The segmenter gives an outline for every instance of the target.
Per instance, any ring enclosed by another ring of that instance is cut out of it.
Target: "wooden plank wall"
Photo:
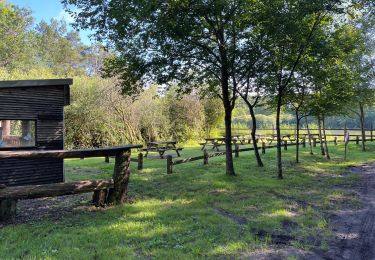
[[[63,113],[66,100],[65,94],[67,93],[65,86],[34,86],[32,87],[0,88],[0,119],[21,120],[36,120],[36,143],[37,149],[55,150],[64,148],[64,139],[63,135],[64,131]],[[9,186],[32,184],[43,184],[61,182],[64,180],[64,167],[62,159],[0,159],[0,183]]]

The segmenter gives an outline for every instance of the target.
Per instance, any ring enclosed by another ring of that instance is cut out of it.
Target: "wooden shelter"
[[[58,150],[64,149],[64,106],[70,105],[70,95],[69,88],[73,81],[72,79],[50,79],[48,80],[32,80],[0,81],[0,151],[25,151]],[[0,185],[11,186],[56,183],[64,181],[64,168],[63,159],[57,158],[40,159],[10,158],[5,159],[0,159]]]

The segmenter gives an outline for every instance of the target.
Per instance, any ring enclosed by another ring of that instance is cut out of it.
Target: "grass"
[[[225,157],[210,158],[209,165],[202,165],[201,161],[187,163],[175,166],[173,175],[166,175],[165,160],[145,159],[145,170],[137,172],[136,163],[132,163],[132,174],[129,189],[133,203],[101,210],[86,208],[65,214],[57,220],[45,219],[31,223],[8,226],[0,229],[0,259],[24,258],[67,259],[156,258],[160,259],[229,258],[240,255],[245,257],[255,250],[263,250],[271,247],[279,234],[290,235],[290,245],[307,250],[316,245],[323,250],[328,250],[328,241],[331,236],[326,212],[344,206],[356,207],[360,205],[358,198],[346,188],[359,180],[356,176],[344,177],[338,173],[345,172],[348,166],[374,159],[375,143],[368,143],[368,151],[361,152],[360,147],[352,143],[349,147],[348,161],[343,161],[343,145],[331,146],[332,160],[326,160],[319,155],[319,147],[315,148],[315,156],[310,156],[307,149],[302,148],[301,163],[294,164],[294,147],[283,153],[285,180],[278,180],[275,175],[275,149],[269,149],[263,157],[265,168],[256,167],[253,152],[240,152],[240,158],[235,158],[236,177],[225,176]],[[103,157],[83,160],[66,160],[66,181],[109,178],[113,169],[113,159],[110,164],[105,164]],[[197,147],[183,149],[183,158],[202,154]]]

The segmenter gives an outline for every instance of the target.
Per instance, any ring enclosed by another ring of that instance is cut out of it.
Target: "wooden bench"
[[[163,160],[165,152],[172,150],[172,151],[176,151],[178,157],[182,156],[178,153],[184,149],[180,147],[173,148],[169,148],[161,147],[159,148],[147,148],[141,149],[146,152],[145,158],[146,156],[147,158],[148,152],[149,152],[155,151],[153,152],[158,152],[161,159],[162,158]]]
[[[121,204],[127,200],[128,185],[130,176],[130,157],[131,149],[136,148],[141,148],[143,145],[127,145],[125,146],[99,149],[77,150],[43,150],[21,151],[0,151],[0,160],[23,158],[41,160],[51,158],[58,158],[62,159],[73,158],[98,157],[115,156],[115,164],[114,168],[113,179],[107,180],[91,180],[75,182],[34,185],[16,186],[8,187],[4,185],[0,185],[0,220],[6,220],[15,216],[16,212],[16,204],[18,199],[30,199],[46,197],[51,197],[81,193],[94,192],[93,199],[93,203],[97,206],[102,206],[106,204]]]
[[[149,152],[155,152],[159,153],[160,158],[163,159],[164,157],[165,152],[170,151],[175,151],[178,157],[182,156],[178,153],[184,149],[180,147],[176,147],[177,142],[175,141],[158,141],[156,142],[148,142],[147,144],[147,148],[144,148],[143,151],[146,151],[145,157],[147,157]]]

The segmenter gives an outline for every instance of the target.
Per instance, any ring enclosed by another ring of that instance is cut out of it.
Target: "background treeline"
[[[216,97],[207,96],[203,97],[202,93],[196,92],[185,94],[178,93],[177,88],[166,89],[152,84],[136,98],[123,96],[115,78],[103,79],[100,74],[103,62],[106,58],[111,56],[102,45],[98,44],[87,46],[80,40],[78,32],[69,30],[65,22],[56,20],[44,21],[36,24],[30,11],[7,3],[0,0],[0,80],[21,79],[36,79],[70,77],[75,77],[71,92],[73,104],[66,109],[66,140],[67,148],[97,147],[125,143],[135,143],[161,139],[174,139],[182,143],[195,142],[205,137],[222,135],[224,114],[221,100]],[[360,123],[355,114],[348,109],[345,113],[332,117],[326,117],[326,128],[360,127]],[[251,124],[251,118],[245,103],[239,98],[233,111],[232,128],[249,128]],[[265,104],[255,108],[258,128],[274,128],[275,115],[274,110]],[[292,110],[284,109],[281,120],[283,128],[294,128],[296,121]],[[371,106],[365,108],[366,112],[365,124],[368,129],[375,120],[375,114]],[[315,118],[309,117],[310,127],[316,127]]]

